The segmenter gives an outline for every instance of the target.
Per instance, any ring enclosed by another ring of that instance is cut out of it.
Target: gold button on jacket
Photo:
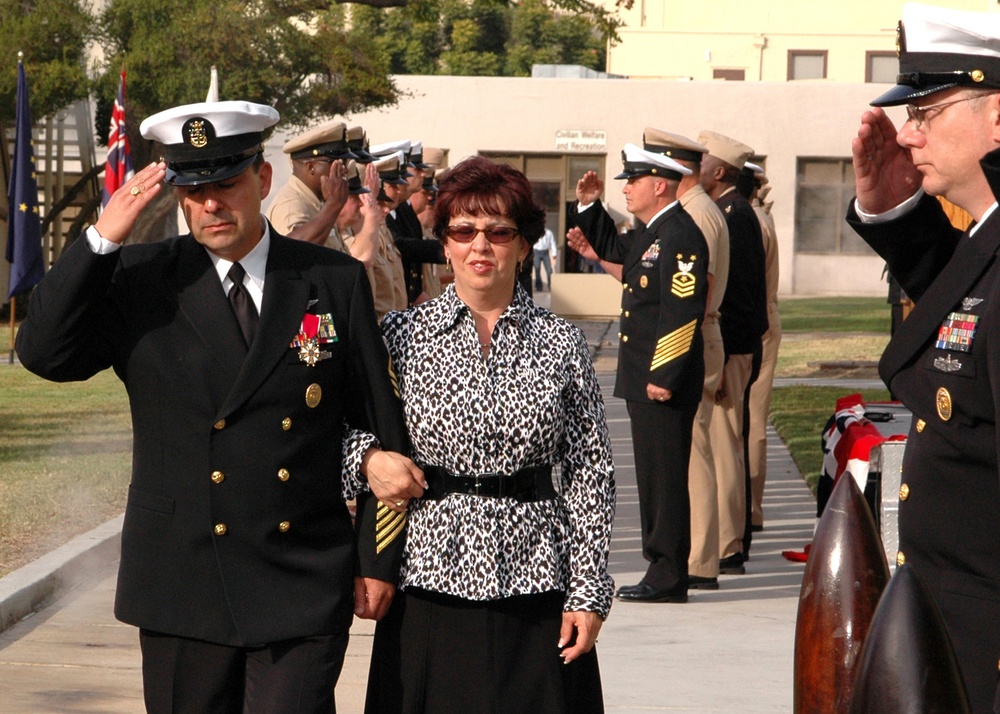
[[[908,497],[910,492],[909,486],[904,482],[900,487],[899,493],[899,497],[901,501],[905,501]]]
[[[220,523],[215,525],[213,530],[215,535],[220,536],[224,536],[227,532],[227,527],[224,523]]]
[[[214,423],[213,427],[217,430],[221,430],[225,428],[226,424],[226,423],[225,419],[221,419]]]
[[[217,484],[221,484],[225,479],[225,475],[220,471],[214,471],[211,475],[211,480]]]
[[[279,532],[283,533],[287,532],[290,528],[290,523],[287,521],[282,521],[278,526]]]
[[[278,476],[279,480],[283,482],[287,481],[290,477],[290,473],[288,469],[283,468],[278,471]]]

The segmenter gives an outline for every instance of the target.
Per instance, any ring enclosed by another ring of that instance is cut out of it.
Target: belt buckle
[[[474,479],[473,486],[476,496],[480,496],[485,495],[481,492],[486,490],[488,481],[486,479],[497,477],[496,474],[488,473],[475,474]]]

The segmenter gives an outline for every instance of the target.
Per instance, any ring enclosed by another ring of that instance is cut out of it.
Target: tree
[[[511,40],[508,44],[504,74],[512,76],[530,76],[532,64],[574,64],[602,70],[606,64],[605,44],[595,31],[592,21],[581,15],[554,12],[546,6],[544,0],[524,0],[513,9],[512,20]]]
[[[127,124],[137,128],[142,119],[158,111],[181,104],[203,101],[207,91],[211,65],[218,67],[221,99],[237,98],[272,105],[281,113],[283,126],[300,127],[321,116],[340,114],[395,103],[397,91],[388,74],[388,67],[369,36],[344,33],[344,10],[325,1],[261,0],[218,0],[212,3],[179,3],[174,0],[110,0],[100,19],[106,55],[95,81],[95,94],[105,106],[113,102],[119,69],[124,62],[128,69]]]
[[[0,128],[15,119],[17,58],[19,51],[23,52],[25,69],[29,79],[32,116],[37,120],[52,114],[87,96],[88,85],[83,58],[94,18],[79,0],[0,0],[0,36],[5,40],[0,45]]]
[[[621,24],[616,14],[586,0],[433,0],[412,0],[404,7],[387,10],[356,6],[352,11],[353,32],[377,38],[376,43],[394,74],[434,74],[530,76],[532,64],[543,63],[579,64],[601,71],[605,65],[607,43],[617,41],[617,29]]]

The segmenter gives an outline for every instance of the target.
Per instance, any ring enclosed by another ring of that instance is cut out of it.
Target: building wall
[[[829,50],[827,82],[864,82],[866,51],[894,51],[895,34],[903,3],[898,0],[842,0],[838,2],[818,3],[799,0],[760,0],[751,4],[732,0],[716,0],[710,4],[670,2],[666,0],[635,0],[631,9],[620,12],[626,26],[619,31],[621,42],[608,49],[608,72],[636,78],[689,78],[693,80],[712,80],[714,69],[744,69],[746,81],[787,81],[788,50]],[[999,12],[1000,5],[992,0],[932,0],[931,5],[984,12]]]
[[[395,78],[404,96],[394,109],[357,114],[346,119],[350,125],[363,124],[373,144],[405,138],[423,141],[424,145],[449,149],[451,164],[476,153],[544,154],[577,153],[597,155],[603,163],[605,177],[612,177],[621,170],[620,151],[626,142],[641,143],[644,126],[651,126],[695,138],[705,128],[748,142],[763,159],[772,188],[770,196],[780,245],[780,295],[886,294],[882,276],[883,262],[875,255],[796,255],[794,248],[796,173],[800,158],[850,158],[850,143],[869,101],[886,89],[884,85],[803,83],[684,82],[662,80],[556,79],[401,76]],[[607,142],[603,149],[579,152],[557,150],[560,134],[568,130],[603,132]],[[289,136],[280,131],[269,141],[268,154],[276,169],[275,186],[281,187],[291,171],[280,147]],[[620,182],[607,178],[605,200],[615,217],[628,219]],[[899,122],[903,109],[892,109],[889,114]],[[566,185],[563,190],[571,200],[575,185]]]

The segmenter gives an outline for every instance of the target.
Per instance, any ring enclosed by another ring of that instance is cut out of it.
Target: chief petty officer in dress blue
[[[1000,401],[1000,216],[996,211],[1000,185],[1000,15],[970,12],[907,4],[900,28],[900,70],[897,85],[871,103],[877,108],[864,113],[852,150],[857,196],[847,216],[852,226],[886,261],[890,271],[917,306],[896,332],[880,362],[880,376],[914,415],[905,450],[899,508],[900,549],[896,561],[911,566],[930,589],[947,625],[974,713],[998,711],[997,684],[1000,659],[1000,470],[998,464],[997,414]],[[976,223],[966,234],[952,227],[935,196],[941,196],[971,213]],[[880,107],[905,105],[907,120],[897,129]]]
[[[27,369],[55,381],[83,380],[111,366],[127,387],[133,420],[133,469],[125,516],[115,613],[120,620],[140,627],[145,702],[149,712],[330,712],[353,615],[381,618],[393,593],[407,499],[422,494],[420,471],[405,458],[356,441],[362,428],[372,431],[386,448],[407,449],[400,405],[392,387],[386,351],[376,324],[364,266],[346,255],[281,236],[260,216],[261,200],[270,190],[271,168],[262,155],[263,132],[278,122],[278,113],[268,106],[234,101],[181,106],[150,117],[141,125],[142,136],[162,143],[165,160],[146,167],[115,193],[98,222],[67,250],[36,289],[16,344]],[[121,246],[150,200],[166,187],[172,184],[191,233],[151,244]],[[369,481],[343,482],[342,441],[348,439]],[[344,500],[369,486],[386,506],[360,499],[357,539]],[[376,506],[386,529],[376,532]]]
[[[631,419],[641,517],[643,554],[650,566],[640,583],[618,589],[619,599],[650,602],[687,602],[690,541],[690,509],[688,471],[693,422],[701,396],[704,370],[701,325],[706,309],[708,250],[703,234],[676,199],[679,180],[692,171],[668,157],[628,143],[623,152],[624,171],[615,178],[628,180],[623,189],[629,211],[646,225],[645,229],[618,234],[614,220],[599,203],[604,184],[593,171],[584,175],[577,184],[578,212],[577,223],[602,260],[623,264],[621,343],[615,395],[626,400]]]

